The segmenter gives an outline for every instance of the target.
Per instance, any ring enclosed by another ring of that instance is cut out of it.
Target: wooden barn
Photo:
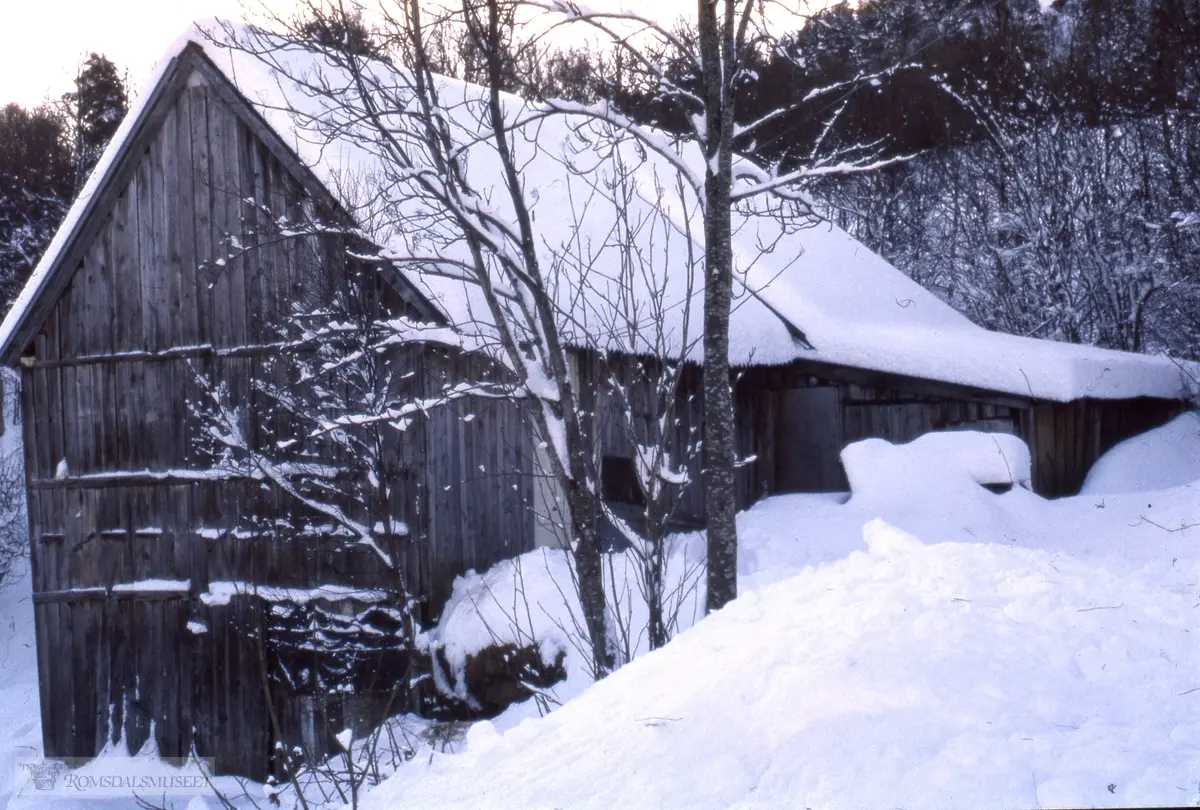
[[[216,470],[194,408],[203,379],[218,381],[253,416],[259,379],[275,355],[273,325],[296,305],[363,273],[340,234],[263,237],[265,213],[352,223],[328,154],[303,136],[304,123],[289,115],[286,83],[248,57],[194,34],[169,51],[0,330],[0,360],[20,372],[45,754],[86,758],[118,738],[136,750],[152,731],[163,754],[214,756],[219,771],[264,778],[276,743],[313,745],[322,721],[311,684],[298,683],[282,649],[314,627],[327,640],[369,621],[386,632],[401,586],[372,553],[285,521],[284,497],[255,474]],[[1016,433],[1033,449],[1035,490],[1051,497],[1075,492],[1097,456],[1122,439],[1163,422],[1179,410],[1185,387],[1179,368],[1168,360],[1000,335],[980,330],[835,227],[820,226],[774,238],[772,255],[745,272],[733,323],[741,470],[739,498],[744,507],[773,492],[845,490],[838,452],[847,443],[872,435],[903,442],[931,430],[971,428]],[[399,529],[383,552],[397,562],[427,621],[434,621],[455,576],[544,543],[528,505],[550,497],[535,487],[536,443],[513,402],[465,400],[415,423],[395,445],[390,491]],[[389,311],[456,328],[471,319],[460,298],[444,294],[448,282],[406,269],[373,266],[371,294]],[[598,418],[598,441],[617,501],[634,449],[608,425],[604,386],[587,384],[614,347],[578,336],[575,370]],[[470,356],[414,350],[397,355],[416,397],[442,381],[472,374]],[[400,676],[381,647],[377,660],[347,675],[349,693],[385,693]],[[703,431],[698,368],[683,376],[684,427]],[[676,516],[685,523],[703,515],[701,493],[692,485]],[[743,227],[736,238],[748,249],[763,240]]]

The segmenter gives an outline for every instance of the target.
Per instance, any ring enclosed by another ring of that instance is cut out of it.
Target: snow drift
[[[1044,551],[984,544],[927,544],[879,520],[863,529],[866,550],[743,596],[658,652],[637,660],[545,719],[527,722],[499,736],[486,722],[472,729],[465,753],[403,770],[369,796],[367,807],[752,807],[889,807],[1118,806],[1196,800],[1200,726],[1194,708],[1200,652],[1189,634],[1195,622],[1192,591],[1124,576],[1096,563],[1069,559]]]
[[[1079,494],[1106,494],[1158,490],[1183,485],[1200,479],[1200,414],[1190,412],[1182,414],[1167,424],[1121,442],[1097,460],[1084,482]]]

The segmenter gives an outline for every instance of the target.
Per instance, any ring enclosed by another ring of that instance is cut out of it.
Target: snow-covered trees
[[[980,324],[1000,331],[1136,351],[1169,351],[1178,355],[1194,355],[1200,342],[1196,311],[1200,288],[1200,188],[1196,184],[1196,155],[1200,153],[1200,122],[1190,113],[1167,112],[1156,116],[1099,125],[1055,118],[1028,124],[987,114],[989,138],[976,143],[932,153],[880,175],[833,183],[823,191],[830,217]]]
[[[91,54],[75,79],[76,90],[63,96],[60,104],[46,104],[29,111],[13,103],[0,110],[0,306],[6,310],[50,242],[74,195],[78,193],[95,163],[122,120],[128,105],[124,83],[112,62],[97,54]]]
[[[75,173],[74,192],[78,193],[104,149],[118,128],[128,108],[128,95],[125,83],[115,64],[101,54],[91,53],[80,68],[74,81],[75,90],[62,96],[62,105],[75,160]]]
[[[630,12],[608,12],[565,0],[549,2],[514,0],[598,32],[635,67],[646,94],[677,123],[675,138],[633,121],[611,104],[561,105],[563,109],[589,115],[619,128],[662,156],[674,155],[682,142],[697,149],[702,160],[693,165],[673,157],[700,203],[704,250],[704,479],[707,514],[707,610],[717,610],[737,596],[737,549],[735,486],[735,428],[729,357],[729,318],[735,275],[746,272],[754,257],[734,258],[732,247],[732,215],[735,207],[754,207],[757,216],[775,216],[795,222],[816,221],[801,190],[815,178],[868,171],[893,160],[879,155],[879,145],[819,138],[802,156],[755,151],[762,131],[793,110],[790,104],[772,108],[747,121],[742,111],[746,85],[754,82],[765,54],[779,53],[780,36],[772,15],[795,21],[795,14],[779,3],[750,0],[701,0],[697,4],[697,26],[694,32],[673,31],[654,18]],[[845,108],[832,102],[820,114],[825,132],[829,132]],[[879,81],[878,77],[859,76],[837,90]],[[823,96],[830,88],[817,88],[809,96]]]
[[[61,118],[50,108],[44,107],[29,111],[11,103],[0,111],[0,305],[6,309],[36,264],[62,218],[70,201],[74,180],[73,160]]]

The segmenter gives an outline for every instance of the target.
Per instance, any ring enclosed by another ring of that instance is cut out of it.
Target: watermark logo
[[[148,757],[101,757],[94,759],[27,760],[17,763],[15,794],[37,799],[62,798],[79,798],[188,797],[212,793],[207,774],[213,773],[213,761],[204,759],[175,759]]]
[[[39,761],[35,762],[20,763],[28,771],[36,791],[51,791],[56,787],[59,774],[66,768],[65,764],[57,761]]]

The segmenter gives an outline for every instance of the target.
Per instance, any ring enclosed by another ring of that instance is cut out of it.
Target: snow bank
[[[882,517],[931,541],[1028,536],[1029,515],[1036,512],[1042,499],[1029,491],[1031,471],[1030,453],[1022,440],[1012,435],[971,431],[948,431],[927,434],[905,444],[895,445],[881,439],[867,439],[844,447],[841,457],[852,492],[851,503],[863,518]],[[985,484],[1012,490],[1002,495],[987,490]]]
[[[1031,460],[1029,451],[1023,440],[1010,434],[969,431],[945,431],[928,433],[904,444],[896,445],[882,439],[872,438],[853,443],[842,450],[841,457],[852,492],[877,495],[916,485],[939,486],[968,481],[976,485],[1031,486]]]
[[[31,588],[32,582],[27,563],[22,560],[0,584],[0,806],[7,806],[14,787],[20,760],[39,755],[42,749],[39,694]]]
[[[1171,488],[1200,479],[1200,413],[1184,413],[1165,425],[1121,442],[1101,457],[1090,470],[1079,493],[1090,495],[1146,491]]]
[[[472,729],[456,754],[417,759],[367,798],[367,807],[387,807],[400,800],[423,807],[773,807],[918,807],[1117,806],[1198,802],[1200,729],[1194,710],[1200,652],[1191,637],[1200,560],[1196,545],[1200,522],[1200,482],[1165,492],[1044,500],[1020,486],[1000,495],[979,484],[1028,481],[1028,453],[1013,437],[942,433],[903,446],[867,442],[850,454],[856,493],[847,503],[833,495],[791,495],[767,499],[739,517],[739,592],[743,595],[725,610],[687,629],[700,616],[685,613],[681,634],[664,650],[643,656],[592,688],[576,674],[561,688],[565,706],[542,720],[528,703]],[[490,637],[467,606],[466,592],[497,594],[482,621],[503,626],[501,608],[522,591],[543,614],[541,632],[558,633],[566,619],[552,607],[561,596],[529,577],[529,565],[545,566],[527,554],[523,590],[497,573],[463,578],[455,588],[454,635]],[[680,538],[675,554],[694,554],[703,540],[700,534]]]
[[[1200,650],[1191,638],[1194,596],[1189,589],[1117,574],[1106,567],[1041,551],[988,544],[926,544],[878,520],[864,527],[866,550],[744,596],[659,651],[637,660],[545,719],[525,723],[503,734],[474,734],[462,755],[418,759],[366,798],[365,806],[477,807],[892,807],[1119,806],[1195,801],[1200,728],[1194,706]]]

